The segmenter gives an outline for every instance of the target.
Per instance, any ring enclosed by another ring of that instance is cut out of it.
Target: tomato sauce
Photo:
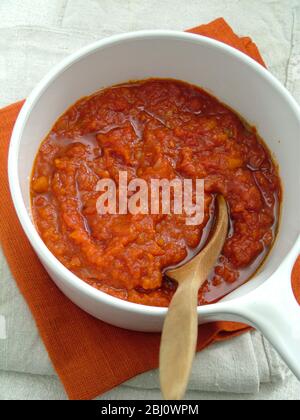
[[[199,305],[216,301],[251,278],[268,254],[276,234],[281,196],[280,181],[276,167],[268,150],[254,129],[248,126],[238,115],[200,88],[175,80],[149,79],[141,82],[131,82],[106,89],[78,101],[60,117],[41,145],[34,164],[31,183],[32,210],[35,223],[44,242],[54,255],[70,270],[83,280],[96,288],[121,299],[152,306],[168,306],[177,284],[163,274],[165,270],[190,258],[203,247],[213,223],[216,194],[222,194],[227,201],[230,214],[230,227],[225,245],[213,271],[199,292]],[[170,214],[133,214],[100,215],[95,208],[100,193],[96,191],[97,181],[109,177],[118,184],[118,171],[127,171],[128,179],[141,178],[150,183],[151,178],[168,179],[205,179],[205,217],[200,225],[186,225],[184,215]]]

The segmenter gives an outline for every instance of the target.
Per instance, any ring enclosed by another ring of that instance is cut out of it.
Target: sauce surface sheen
[[[31,183],[31,193],[33,217],[38,230],[47,247],[67,268],[92,286],[121,299],[152,306],[168,306],[177,285],[163,275],[164,270],[181,262],[195,254],[203,246],[213,222],[215,195],[222,194],[227,201],[230,214],[230,227],[223,251],[213,271],[199,292],[199,305],[216,301],[248,280],[262,263],[271,247],[276,234],[281,196],[280,182],[277,170],[268,150],[253,128],[249,127],[238,115],[200,88],[176,80],[150,79],[139,82],[132,82],[103,90],[80,100],[61,116],[41,145],[34,164]],[[186,215],[169,214],[103,215],[97,213],[96,202],[101,193],[96,191],[97,182],[104,178],[112,178],[118,186],[119,171],[127,171],[129,180],[140,177],[150,183],[151,179],[205,179],[205,215],[203,223],[195,226],[186,224]]]

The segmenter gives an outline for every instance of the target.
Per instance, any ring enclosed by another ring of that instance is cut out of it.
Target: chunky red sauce
[[[213,272],[199,292],[199,304],[205,304],[217,300],[248,280],[261,264],[270,249],[276,232],[281,191],[278,174],[269,152],[254,130],[250,128],[233,112],[201,89],[179,81],[150,79],[145,81],[125,84],[106,89],[77,102],[58,120],[40,148],[34,164],[31,186],[33,217],[41,237],[52,252],[66,267],[89,284],[116,297],[138,303],[156,306],[167,306],[176,288],[175,283],[163,275],[164,269],[177,264],[190,257],[202,247],[212,224],[215,197],[219,192],[226,198],[230,212],[230,230],[222,253]],[[96,191],[96,183],[103,178],[111,178],[118,183],[119,170],[127,171],[129,180],[138,177],[150,182],[151,178],[171,179],[176,178],[205,179],[205,218],[201,225],[187,226],[183,215],[130,215],[99,215],[96,210],[96,201],[100,193]]]

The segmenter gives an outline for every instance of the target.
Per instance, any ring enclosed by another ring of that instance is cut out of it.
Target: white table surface
[[[251,35],[256,42],[269,68],[287,87],[300,103],[300,0],[148,0],[0,0],[0,107],[4,106],[26,96],[45,73],[57,62],[67,54],[94,40],[116,33],[142,29],[176,29],[181,30],[206,23],[220,16],[224,17],[239,35]],[[0,257],[0,340],[4,343],[1,307],[11,302],[13,308],[8,322],[15,334],[4,342],[20,357],[15,356],[15,366],[11,367],[3,358],[7,356],[4,344],[0,348],[0,399],[65,399],[66,395],[59,381],[43,358],[33,363],[28,353],[36,354],[45,353],[37,333],[33,334],[36,328],[29,312],[12,279],[3,255]],[[300,399],[300,383],[291,375],[287,375],[284,380],[259,384],[259,392],[248,394],[244,393],[189,391],[186,397],[191,399]],[[129,384],[118,387],[100,398],[105,399],[117,399],[124,398],[135,399],[160,398],[159,391],[152,389],[142,389]],[[31,334],[37,338],[30,343],[31,347],[24,355],[19,347],[22,340],[22,334]],[[23,317],[16,317],[21,312]],[[25,368],[30,364],[30,370]],[[42,375],[41,371],[48,373]]]

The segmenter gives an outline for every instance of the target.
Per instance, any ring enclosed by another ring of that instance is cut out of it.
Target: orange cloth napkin
[[[160,334],[134,332],[120,329],[102,322],[92,317],[77,307],[60,292],[48,276],[30,245],[17,219],[10,196],[7,177],[7,157],[10,138],[13,126],[23,102],[19,102],[0,110],[0,188],[1,196],[0,219],[0,234],[3,250],[19,288],[29,306],[50,357],[70,399],[91,399],[107,391],[138,374],[157,367],[160,338]],[[189,31],[220,40],[242,51],[264,65],[257,48],[250,38],[239,38],[222,18],[209,24],[200,26]],[[227,339],[248,331],[249,327],[244,325],[226,322],[216,322],[199,327],[199,336],[197,349],[201,350],[214,342]],[[294,276],[297,281],[293,284],[296,292],[300,298],[300,258],[294,272]]]

